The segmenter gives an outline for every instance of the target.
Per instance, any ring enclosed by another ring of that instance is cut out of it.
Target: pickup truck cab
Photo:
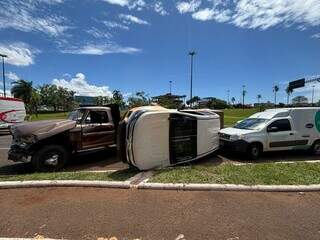
[[[116,141],[116,131],[120,115],[119,109],[114,105],[109,107],[82,107],[71,112],[68,119],[31,122],[15,125],[10,128],[11,133],[13,137],[12,143],[8,155],[8,159],[14,161],[27,162],[31,162],[36,171],[57,171],[63,167],[72,153],[114,145]]]
[[[299,149],[310,149],[316,154],[320,154],[320,108],[313,107],[315,108],[294,108],[272,109],[257,113],[237,123],[234,127],[222,129],[219,133],[220,139],[220,146],[226,149],[234,151],[247,153],[252,159],[257,159],[262,152]]]

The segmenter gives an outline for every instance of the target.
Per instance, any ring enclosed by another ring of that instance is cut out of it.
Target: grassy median
[[[124,169],[126,170],[121,170],[113,172],[66,172],[44,173],[34,173],[30,174],[12,175],[0,175],[0,181],[20,181],[43,180],[90,180],[113,181],[123,181],[127,180],[131,177],[138,173],[136,170],[130,169]]]
[[[196,165],[184,166],[160,170],[156,171],[154,176],[150,180],[150,182],[173,183],[204,183],[227,184],[234,184],[255,185],[259,184],[266,185],[301,185],[320,184],[320,163],[289,163],[287,164],[283,163],[279,164],[273,163],[257,163],[259,164],[243,165],[222,164],[218,166],[200,166]]]

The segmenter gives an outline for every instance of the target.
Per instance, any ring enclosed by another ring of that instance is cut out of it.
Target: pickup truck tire
[[[320,155],[320,140],[316,140],[313,144],[311,148],[311,150],[312,154],[316,155]]]
[[[257,160],[261,154],[262,150],[261,146],[257,143],[253,143],[249,145],[247,149],[247,154],[249,158],[253,160]]]
[[[35,170],[41,172],[52,172],[57,171],[63,168],[69,157],[69,153],[63,146],[57,145],[47,145],[40,148],[36,151],[31,160],[31,162]]]

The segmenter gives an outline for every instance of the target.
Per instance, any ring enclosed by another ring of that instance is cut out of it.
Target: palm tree
[[[232,97],[231,100],[233,106],[236,100],[235,97]]]
[[[286,89],[287,97],[287,105],[289,105],[290,96],[293,92],[293,89],[288,86]]]
[[[274,97],[274,104],[276,108],[277,100],[277,93],[279,90],[279,86],[278,85],[274,85],[273,87]]]
[[[13,83],[13,87],[11,88],[11,92],[14,97],[22,99],[24,103],[25,103],[27,107],[27,111],[29,112],[29,106],[31,102],[33,90],[32,83],[32,81],[28,81],[21,79],[17,81],[14,81]]]
[[[245,89],[245,85],[243,85],[242,96],[242,106],[244,110],[245,105],[244,104],[244,100],[247,93],[247,91]]]
[[[258,105],[261,112],[261,108],[260,101],[262,97],[262,95],[260,94],[257,95]]]

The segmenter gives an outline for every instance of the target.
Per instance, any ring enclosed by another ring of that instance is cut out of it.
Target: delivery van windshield
[[[255,130],[260,129],[268,120],[269,119],[257,118],[248,118],[238,123],[233,127],[235,128],[242,129]]]

